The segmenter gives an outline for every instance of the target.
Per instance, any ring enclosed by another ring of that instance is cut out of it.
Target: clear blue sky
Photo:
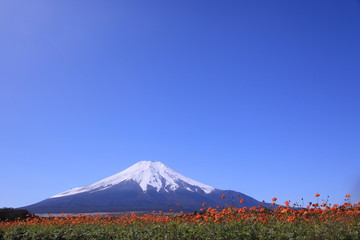
[[[313,201],[315,193],[330,197],[331,202],[341,202],[346,194],[350,193],[354,202],[360,200],[360,1],[329,0],[181,1],[63,1],[30,1],[6,0],[0,2],[0,207],[18,207],[34,203],[73,187],[89,184],[116,173],[141,160],[161,161],[186,176],[221,189],[230,189],[242,192],[258,199],[269,201],[276,196],[280,202],[289,200],[293,203],[304,197],[306,201]]]

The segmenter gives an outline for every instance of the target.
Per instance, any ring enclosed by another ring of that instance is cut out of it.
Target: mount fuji
[[[219,206],[230,205],[240,207],[249,207],[261,205],[268,208],[269,204],[260,202],[242,193],[229,190],[221,190],[193,180],[178,173],[160,162],[152,161],[141,161],[114,175],[89,185],[81,187],[74,188],[51,197],[35,204],[23,207],[33,213],[70,213],[105,212],[147,211],[168,211],[172,209],[175,211],[192,211],[200,209],[204,201],[207,206]]]

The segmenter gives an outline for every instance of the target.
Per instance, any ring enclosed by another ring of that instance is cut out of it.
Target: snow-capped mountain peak
[[[54,196],[51,198],[56,198],[88,192],[92,192],[104,190],[126,181],[133,181],[139,184],[140,188],[145,192],[151,187],[158,191],[163,190],[167,192],[170,191],[174,191],[180,188],[193,192],[201,190],[207,194],[211,193],[215,190],[214,188],[186,177],[180,174],[158,161],[141,161],[131,166],[123,171],[92,184],[82,187],[74,188]]]

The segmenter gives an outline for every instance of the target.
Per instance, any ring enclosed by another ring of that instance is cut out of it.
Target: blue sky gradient
[[[89,184],[116,173],[141,160],[161,161],[186,176],[221,189],[230,189],[242,192],[260,200],[271,201],[271,197],[277,197],[279,202],[313,201],[315,193],[320,193],[323,199],[330,195],[330,202],[340,203],[349,192],[353,202],[360,201],[360,1],[327,0],[223,1],[31,1],[7,0],[0,3],[0,207],[18,207],[34,203],[73,187]]]

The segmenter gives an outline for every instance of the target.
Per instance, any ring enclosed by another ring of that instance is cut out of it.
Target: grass
[[[359,204],[352,205],[348,202],[341,206],[324,203],[320,207],[318,203],[309,205],[305,208],[293,209],[286,202],[284,206],[276,206],[274,201],[274,209],[267,209],[259,207],[247,208],[237,208],[229,206],[221,208],[205,208],[206,204],[203,204],[204,209],[198,214],[174,213],[169,215],[158,212],[144,215],[128,214],[118,217],[94,215],[89,217],[84,215],[41,218],[29,218],[25,220],[7,221],[0,222],[0,239],[12,240],[19,239],[45,240],[52,239],[107,239],[205,239],[213,240],[220,239],[293,239],[312,240],[323,239],[330,240],[349,239],[360,240],[360,215]]]

